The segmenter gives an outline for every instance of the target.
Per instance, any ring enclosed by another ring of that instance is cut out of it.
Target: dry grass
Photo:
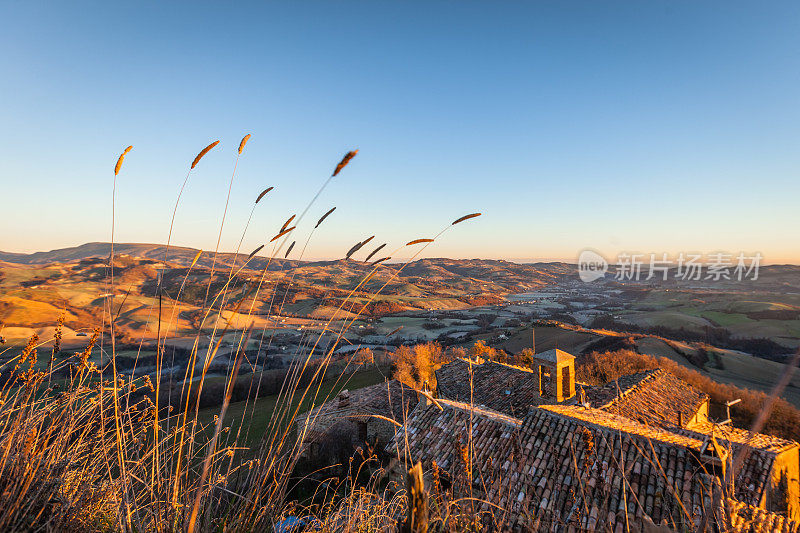
[[[248,448],[246,423],[232,432],[226,424],[233,391],[243,365],[258,365],[245,354],[254,328],[236,332],[223,320],[205,323],[214,312],[253,317],[260,292],[277,290],[264,284],[264,276],[280,247],[276,244],[259,277],[239,286],[235,264],[222,288],[216,285],[208,306],[203,309],[189,361],[178,380],[177,400],[163,404],[166,383],[163,342],[174,328],[181,293],[200,255],[196,255],[166,313],[162,308],[161,285],[152,312],[159,328],[156,372],[136,379],[117,373],[113,334],[110,349],[104,337],[113,330],[112,312],[79,353],[58,354],[58,323],[49,363],[39,366],[37,349],[52,339],[31,338],[27,346],[0,366],[0,531],[270,531],[285,515],[309,515],[323,531],[385,531],[396,527],[408,507],[404,490],[386,481],[375,451],[364,447],[347,465],[347,476],[319,481],[312,497],[300,504],[295,493],[303,435],[296,436],[293,425],[303,404],[319,405],[329,398],[319,392],[339,341],[372,302],[425,247],[402,265],[377,266],[391,257],[375,260],[372,267],[340,303],[322,330],[335,332],[336,341],[320,355],[321,334],[306,334],[301,354],[288,370],[266,430],[256,447]],[[460,489],[443,489],[437,481],[432,492],[430,515],[432,526],[441,531],[479,530],[485,525],[479,521],[471,480],[482,465],[472,465],[475,448],[470,437],[458,452],[464,471]],[[198,417],[202,392],[212,364],[227,334],[236,333],[229,370],[225,374],[224,399],[212,427],[205,428]],[[407,353],[424,367],[422,372],[407,368],[410,378],[423,383],[443,356],[434,344]],[[386,282],[365,301],[353,300],[379,268],[388,273]],[[244,403],[243,420],[254,411],[261,381],[257,381]],[[296,229],[318,193],[290,228],[291,216],[270,243]],[[262,330],[258,347],[269,349],[275,335]],[[333,171],[335,177],[358,152],[348,152]],[[206,146],[192,162],[192,169],[219,141]],[[99,365],[90,361],[99,341],[103,356]],[[446,226],[435,238],[451,226],[480,215],[473,212]],[[435,242],[427,238],[410,241],[406,246]],[[201,333],[214,340],[205,347],[200,343]],[[315,229],[334,211],[333,207],[317,221]],[[250,135],[246,135],[238,146],[240,155]],[[273,188],[269,187],[258,196],[254,206]],[[263,248],[262,244],[248,256],[246,263]],[[171,236],[177,206],[176,202],[167,243]],[[367,256],[367,261],[384,247],[384,243]],[[126,149],[114,170],[117,175]],[[372,237],[358,243],[359,248],[371,241]],[[207,286],[212,287],[213,267]]]
[[[252,316],[261,291],[265,291],[264,275],[278,250],[273,250],[259,280],[237,288],[243,266],[232,266],[227,282],[211,291],[214,263],[209,276],[207,296],[188,363],[170,401],[164,389],[171,378],[165,374],[164,340],[175,330],[182,293],[197,263],[201,253],[196,254],[176,294],[163,300],[162,277],[158,277],[157,296],[149,313],[158,324],[156,371],[138,378],[118,373],[112,318],[116,316],[109,300],[105,321],[81,351],[64,356],[60,351],[61,320],[57,322],[53,339],[31,338],[24,350],[0,363],[0,530],[81,531],[268,531],[284,515],[298,510],[298,503],[290,497],[295,468],[302,448],[292,426],[303,401],[324,402],[319,390],[334,349],[313,365],[321,336],[308,335],[298,361],[290,367],[265,434],[254,449],[241,445],[249,440],[245,423],[231,436],[225,417],[241,367],[254,363],[244,358],[250,333],[239,332],[226,378],[224,400],[212,428],[206,428],[198,421],[199,403],[208,372],[230,327],[221,320],[211,325],[210,336],[215,341],[203,349],[199,339],[209,331],[205,321],[227,309],[237,316]],[[403,496],[377,487],[381,476],[374,475],[368,485],[353,482],[337,488],[316,512],[327,528],[386,529],[402,514]],[[374,273],[374,269],[344,298],[324,329],[332,330],[337,313],[354,318],[344,321],[336,336],[339,341],[366,307],[354,311],[352,297]],[[252,380],[242,416],[252,415],[261,381]],[[318,193],[299,217],[291,216],[271,242],[295,230]],[[37,363],[37,348],[55,340],[47,365]],[[188,172],[175,203],[167,242],[169,246],[178,205],[189,178]],[[218,140],[202,149],[191,163],[190,171],[217,144]],[[336,176],[358,152],[348,152],[333,171]],[[357,468],[372,470],[373,455],[371,450]],[[274,334],[261,333],[260,345],[268,349]],[[128,147],[116,162],[115,177],[119,172]],[[333,207],[316,222],[316,228],[337,208]],[[246,135],[239,144],[240,156],[250,135]],[[259,194],[252,208],[270,191],[270,187]],[[261,245],[250,254],[245,264],[265,246]],[[220,236],[227,211],[227,200],[220,227]],[[100,349],[100,363],[91,355]],[[363,247],[373,236],[359,242]]]
[[[434,239],[428,238],[421,238],[410,241],[405,245],[407,246],[411,246],[416,244],[425,243],[430,243],[434,241]]]
[[[275,188],[273,187],[268,187],[259,194],[255,202],[257,205],[261,199],[268,193]]]
[[[373,256],[377,254],[377,252],[384,248],[387,244],[385,242],[374,249],[364,260],[364,262],[369,262],[369,261]]]
[[[287,250],[284,255],[284,258],[288,258],[289,255],[294,247],[296,243],[296,241],[292,241],[292,242],[287,249]]]
[[[461,217],[455,220],[451,225],[455,225],[467,220],[480,216],[481,216],[481,213],[473,213]]]
[[[194,169],[195,167],[204,156],[220,142],[219,140],[213,142],[200,151],[193,161],[191,165],[190,169]]]
[[[336,166],[332,176],[333,177],[337,176],[339,173],[350,161],[358,152],[357,150],[347,152],[340,162]]]
[[[326,218],[333,213],[336,209],[336,207],[333,207],[328,211],[320,217],[315,226],[315,229],[319,227]]]
[[[118,159],[116,163],[114,173],[116,177],[118,175],[122,165],[125,156],[132,148],[132,146],[128,146],[121,154]]]
[[[241,155],[246,144],[250,138],[252,134],[246,134],[242,139],[240,142],[238,150],[238,154]]]

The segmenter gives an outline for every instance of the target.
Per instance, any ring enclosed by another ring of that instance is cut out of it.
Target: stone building
[[[435,372],[437,397],[480,406],[512,416],[523,417],[531,405],[564,404],[581,404],[619,414],[646,424],[668,427],[689,427],[693,424],[708,421],[709,397],[668,372],[658,369],[625,376],[599,387],[576,382],[575,377],[574,356],[564,351],[555,349],[536,354],[530,369],[491,361],[474,361],[459,359],[445,365]]]
[[[418,402],[418,392],[394,379],[386,382],[350,391],[346,390],[340,392],[337,397],[297,417],[295,424],[296,431],[303,444],[303,454],[307,457],[314,457],[318,452],[319,442],[324,440],[325,435],[337,431],[341,434],[348,435],[353,445],[376,444],[381,448],[393,438],[398,427],[404,423],[406,417]]]
[[[440,485],[458,488],[460,494],[474,498],[486,524],[506,524],[517,530],[580,531],[625,531],[628,522],[645,520],[681,531],[697,529],[704,517],[714,512],[714,491],[724,481],[724,464],[731,468],[732,489],[726,495],[746,510],[758,509],[759,516],[786,531],[796,531],[798,443],[761,435],[748,439],[738,430],[715,431],[710,427],[666,430],[599,409],[580,405],[551,404],[531,407],[524,417],[516,418],[494,411],[440,398],[437,403],[420,402],[386,451],[400,451],[397,471],[402,473],[402,465],[421,461],[428,474],[435,468]],[[746,448],[747,453],[741,465],[734,468],[732,458]]]
[[[479,506],[489,522],[507,524],[516,529],[567,531],[626,531],[632,522],[662,524],[678,530],[695,530],[724,511],[733,531],[746,531],[753,525],[795,532],[800,514],[800,446],[794,442],[714,423],[708,419],[709,397],[668,372],[657,369],[624,376],[599,388],[575,382],[574,357],[559,349],[537,354],[530,369],[493,362],[453,361],[436,372],[436,402],[420,402],[386,450],[398,454],[395,472],[403,472],[402,466],[420,461],[429,473],[436,468],[436,480],[482,502]]]

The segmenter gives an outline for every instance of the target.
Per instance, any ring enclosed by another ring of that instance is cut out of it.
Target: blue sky
[[[340,257],[355,241],[373,234],[391,247],[414,238],[430,236],[462,214],[480,210],[484,216],[449,230],[425,256],[574,260],[586,246],[612,257],[618,252],[762,252],[767,262],[800,262],[798,193],[800,189],[800,4],[793,2],[373,2],[200,3],[63,3],[5,2],[0,5],[0,172],[3,184],[2,251],[35,251],[110,239],[112,168],[121,149],[133,144],[118,182],[117,241],[165,242],[176,195],[193,156],[211,140],[222,140],[192,174],[179,207],[173,243],[213,250],[240,137],[253,134],[238,168],[221,247],[236,247],[255,196],[267,185],[277,187],[257,210],[244,244],[246,252],[270,238],[290,214],[301,210],[347,149],[361,149],[349,167],[335,179],[309,213],[312,220],[336,204],[337,211],[314,237],[307,257]]]

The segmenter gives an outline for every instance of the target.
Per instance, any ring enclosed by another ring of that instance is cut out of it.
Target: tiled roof
[[[667,428],[684,426],[694,417],[698,410],[708,399],[707,395],[695,389],[669,372],[660,369],[656,369],[621,377],[601,387],[584,387],[587,401],[591,407],[605,410],[643,423]]]
[[[539,394],[539,384],[538,375],[529,369],[491,361],[476,364],[459,358],[435,371],[438,397],[485,407],[508,415],[521,417],[526,413],[531,405],[537,405],[543,402]]]
[[[667,445],[679,446],[691,450],[697,455],[701,453],[712,434],[710,429],[719,427],[710,423],[706,425],[692,431],[679,429],[669,431],[652,426],[638,423],[621,416],[612,414],[602,410],[588,409],[578,406],[553,406],[542,406],[542,409],[575,419],[585,424],[590,424],[600,429],[612,432],[623,432],[639,437],[648,442],[658,441]],[[750,445],[751,450],[735,479],[736,495],[738,499],[750,504],[757,505],[760,501],[763,493],[768,484],[772,465],[778,453],[774,447],[768,446],[755,447]],[[713,435],[721,446],[732,451],[735,456],[742,448],[742,442],[730,441],[720,438],[719,430],[715,429]],[[767,441],[773,438],[762,435]]]
[[[713,431],[715,436],[721,443],[726,441],[736,444],[743,444],[755,449],[759,449],[768,452],[778,454],[798,446],[796,442],[769,435],[757,433],[752,433],[748,430],[734,427],[730,425],[717,425],[707,421],[702,423],[696,424],[689,429],[680,430],[679,432],[688,436],[709,435]]]
[[[386,451],[408,450],[409,462],[422,460],[425,468],[430,470],[433,461],[453,479],[468,476],[463,457],[470,458],[473,466],[471,487],[478,498],[486,500],[480,508],[496,521],[517,528],[548,528],[559,523],[585,530],[624,530],[626,518],[646,516],[658,524],[665,521],[672,526],[694,527],[703,511],[703,494],[709,490],[706,468],[699,458],[704,439],[651,427],[605,411],[577,406],[554,405],[531,409],[523,419],[490,416],[464,405],[442,400],[442,411],[434,406],[418,405]],[[758,504],[767,481],[775,454],[759,448],[751,453],[737,478],[737,498],[747,503]]]
[[[533,357],[540,360],[545,361],[552,363],[561,363],[565,362],[574,361],[575,357],[571,354],[562,350],[558,349],[551,349],[545,351],[534,354]]]
[[[797,533],[800,529],[800,524],[782,515],[768,511],[764,509],[745,504],[732,499],[727,499],[727,507],[723,506],[717,510],[718,517],[722,520],[726,533]]]
[[[377,415],[392,419],[401,424],[417,403],[418,399],[417,392],[413,389],[394,379],[386,382],[350,391],[346,402],[340,402],[338,397],[331,400],[297,417],[296,425],[302,431],[304,427],[307,441],[315,435],[314,424],[319,420],[324,419],[328,421],[335,419],[354,421],[367,421]]]

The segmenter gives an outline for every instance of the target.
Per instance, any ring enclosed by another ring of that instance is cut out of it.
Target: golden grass
[[[238,154],[241,155],[246,144],[250,138],[252,134],[246,134],[242,139],[240,142],[238,150]]]
[[[274,236],[269,242],[273,242],[283,236],[289,233],[294,230],[297,226],[293,226],[291,227],[283,230]]]
[[[340,162],[337,165],[332,175],[334,177],[353,159],[358,152],[357,150],[347,152]]]
[[[116,163],[114,173],[116,177],[118,175],[122,165],[125,156],[132,148],[132,146],[128,146],[121,154],[118,159]]]
[[[295,218],[296,217],[295,213],[288,218],[282,226],[279,232],[279,233],[284,231]]]
[[[287,249],[287,250],[284,255],[284,258],[288,258],[289,253],[290,254],[296,243],[296,241],[292,241],[292,242]]]
[[[466,220],[480,216],[481,216],[481,213],[472,213],[474,214],[469,214],[461,217],[454,221],[451,225],[455,225]]]
[[[370,259],[379,251],[386,246],[386,243],[383,243],[373,250],[364,260],[364,262],[369,262]]]
[[[317,222],[314,228],[318,228],[326,218],[336,210],[336,207],[333,207],[323,215],[322,216]]]
[[[265,245],[262,244],[255,249],[248,255],[247,260],[251,259],[254,256],[260,251],[264,248]]]
[[[255,202],[257,205],[261,199],[268,193],[275,188],[273,187],[269,187],[265,189],[258,195],[258,196]]]
[[[220,142],[219,140],[213,142],[200,151],[193,161],[190,168],[194,169],[195,167],[204,156]]]

